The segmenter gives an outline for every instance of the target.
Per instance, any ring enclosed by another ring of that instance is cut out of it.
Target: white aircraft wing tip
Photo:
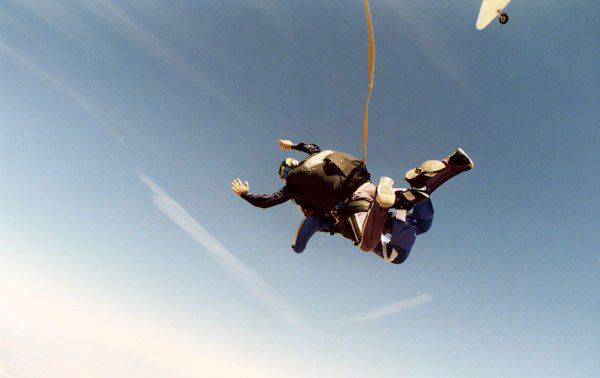
[[[483,29],[488,25],[495,19],[496,19],[501,12],[512,0],[483,0],[480,9],[478,17],[476,23],[476,27],[479,31]]]

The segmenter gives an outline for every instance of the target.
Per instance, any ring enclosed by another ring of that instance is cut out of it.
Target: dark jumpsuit
[[[301,206],[305,207],[303,203],[297,199],[292,197],[292,195],[285,185],[284,187],[271,195],[265,194],[260,195],[247,192],[244,193],[240,196],[255,207],[264,208],[269,208],[286,202],[289,200],[293,200]],[[310,156],[321,152],[321,149],[317,145],[308,143],[298,143],[297,145],[293,145],[291,149],[306,153]]]

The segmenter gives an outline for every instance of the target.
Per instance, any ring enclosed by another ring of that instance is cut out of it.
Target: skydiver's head
[[[279,169],[279,174],[280,178],[284,181],[286,181],[290,171],[295,167],[299,165],[299,164],[298,160],[291,158],[287,158],[280,164]]]

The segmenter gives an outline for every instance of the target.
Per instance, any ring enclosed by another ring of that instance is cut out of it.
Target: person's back
[[[370,177],[362,161],[348,154],[327,150],[310,156],[289,172],[286,179],[286,189],[294,199],[302,201],[326,212],[333,211],[361,185],[369,181]]]
[[[282,150],[295,150],[309,154],[307,158],[300,162],[292,158],[286,158],[279,166],[279,177],[285,182],[285,186],[273,194],[254,194],[250,192],[248,182],[242,183],[239,178],[232,182],[232,190],[255,207],[268,208],[292,200],[306,208],[310,208],[325,213],[336,211],[338,206],[352,194],[358,187],[369,181],[369,175],[362,161],[347,154],[330,150],[322,151],[317,145],[308,143],[299,143],[295,145],[289,140],[278,140]]]

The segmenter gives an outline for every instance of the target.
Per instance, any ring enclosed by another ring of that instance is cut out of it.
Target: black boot
[[[460,148],[458,148],[454,153],[447,158],[448,163],[455,166],[465,167],[468,171],[474,167],[474,164],[471,158],[467,155],[465,151]]]
[[[401,210],[410,210],[413,206],[417,204],[425,201],[429,199],[429,195],[425,189],[420,189],[413,188],[405,190],[400,190],[396,191],[396,199],[393,208]]]
[[[461,173],[470,170],[474,167],[474,164],[470,157],[460,148],[459,148],[451,155],[442,161],[446,166],[443,170],[427,181],[426,186],[428,193],[433,193],[436,189],[447,181]]]

